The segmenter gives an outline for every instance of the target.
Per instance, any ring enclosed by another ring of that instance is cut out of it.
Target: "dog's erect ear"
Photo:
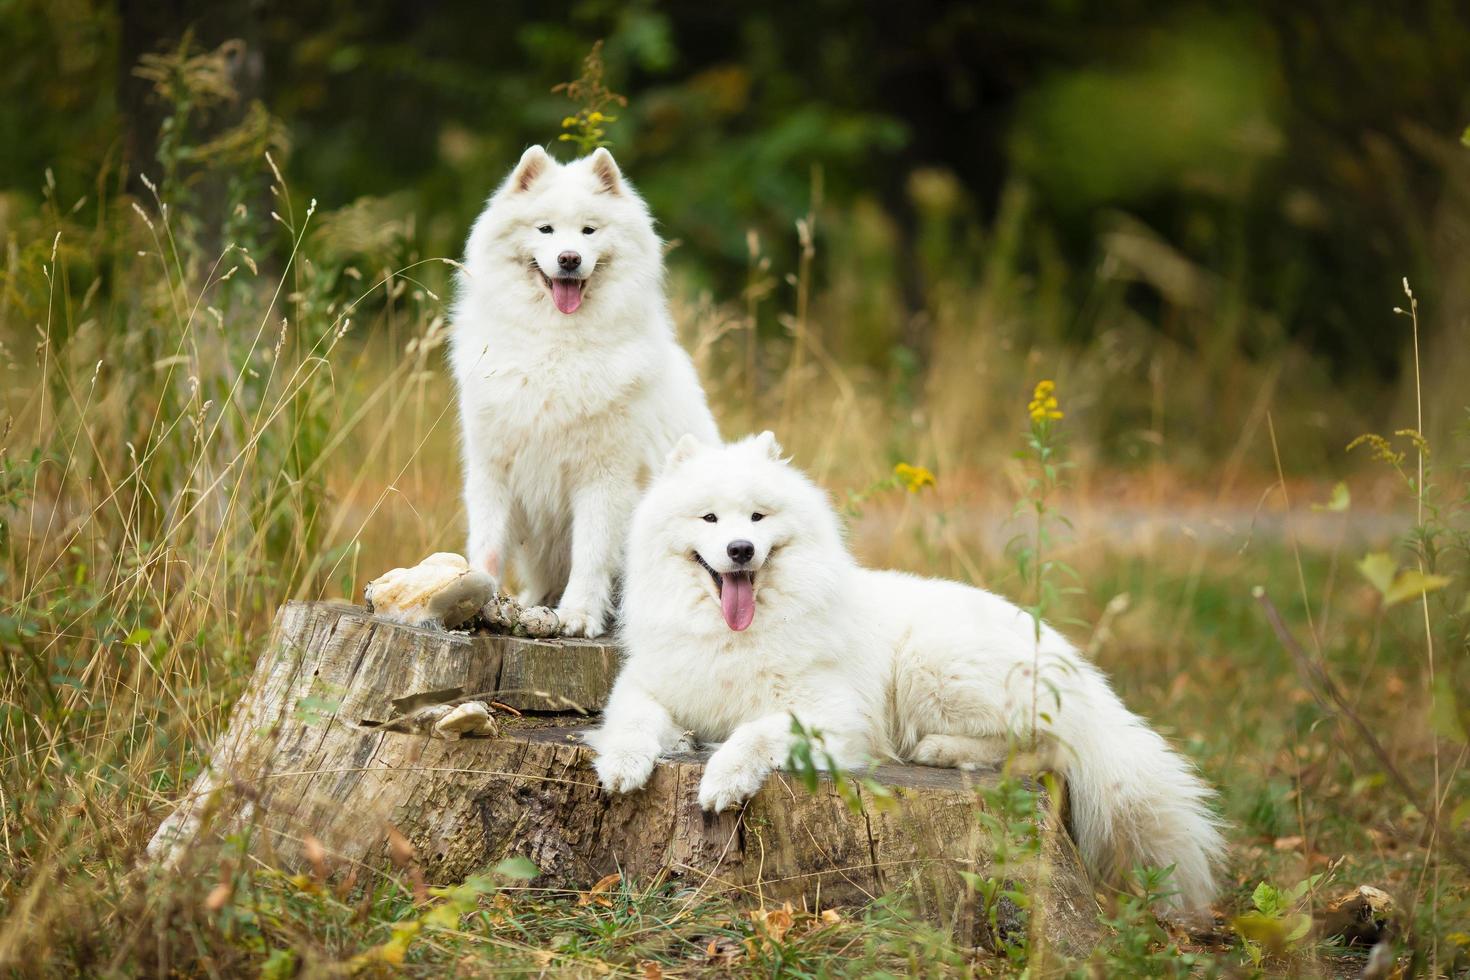
[[[755,437],[754,444],[757,448],[764,450],[773,461],[781,461],[783,451],[773,432],[769,430],[765,430]]]
[[[533,145],[525,151],[512,173],[509,184],[512,191],[523,192],[527,190],[553,166],[554,162],[541,145]]]
[[[666,457],[665,471],[670,470],[682,462],[690,458],[702,449],[704,445],[694,434],[685,434],[678,441]]]
[[[604,147],[598,147],[591,156],[591,166],[593,175],[602,191],[613,194],[619,194],[622,190],[622,177],[621,172],[611,153]]]

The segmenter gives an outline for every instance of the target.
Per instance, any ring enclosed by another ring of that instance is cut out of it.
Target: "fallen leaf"
[[[386,831],[390,856],[396,866],[404,867],[414,860],[415,854],[414,848],[404,835],[395,827],[391,824],[386,824]]]
[[[325,849],[319,840],[311,835],[307,835],[303,842],[303,855],[311,866],[313,874],[319,883],[325,883],[328,874],[327,857]]]
[[[661,965],[654,961],[649,960],[643,961],[639,964],[643,975],[647,980],[662,980],[663,974]]]
[[[1296,850],[1300,848],[1304,842],[1303,836],[1286,836],[1277,838],[1273,842],[1274,850],[1281,851]]]
[[[601,907],[612,908],[614,903],[604,893],[610,890],[621,881],[621,874],[615,872],[600,879],[587,891],[579,894],[577,905],[581,907],[595,904]]]

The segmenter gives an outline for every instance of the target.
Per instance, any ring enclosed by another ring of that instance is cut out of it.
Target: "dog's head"
[[[772,432],[723,446],[708,446],[687,435],[671,452],[664,470],[650,487],[633,517],[627,589],[631,600],[679,618],[695,633],[737,633],[786,622],[827,601],[849,560],[839,526],[825,493],[785,460]]]
[[[656,283],[662,267],[660,246],[647,207],[624,177],[611,154],[604,148],[566,165],[557,163],[541,146],[530,147],[497,191],[471,236],[467,260],[472,269],[487,261],[518,275],[526,297],[568,317],[620,288],[646,288]]]

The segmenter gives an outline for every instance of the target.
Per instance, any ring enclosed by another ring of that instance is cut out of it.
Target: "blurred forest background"
[[[1018,288],[1043,299],[1024,313],[1032,334],[1086,345],[1103,338],[1137,360],[1141,388],[1155,342],[1184,346],[1210,365],[1194,418],[1213,422],[1236,381],[1220,364],[1242,356],[1258,366],[1291,356],[1328,397],[1314,423],[1339,446],[1391,405],[1410,339],[1387,315],[1407,275],[1424,303],[1432,392],[1470,372],[1470,158],[1459,139],[1470,118],[1470,86],[1463,85],[1470,9],[1454,0],[1403,3],[1124,2],[1102,6],[1072,2],[743,4],[382,2],[220,4],[9,0],[0,7],[0,88],[27,96],[0,103],[0,235],[15,234],[50,167],[64,203],[90,191],[105,170],[132,188],[155,163],[161,100],[133,70],[142,55],[173,47],[187,28],[200,50],[239,38],[231,70],[238,96],[198,114],[204,135],[251,121],[254,141],[272,146],[291,183],[329,212],[351,208],[335,226],[337,251],[456,256],[481,202],[526,144],[554,142],[569,103],[551,87],[574,76],[593,39],[604,38],[608,85],[631,100],[606,136],[662,223],[680,289],[737,297],[748,282],[750,229],[777,271],[794,268],[794,221],[808,211],[818,170],[825,215],[816,281],[845,287],[822,301],[836,308],[833,354],[901,379],[932,353],[935,306],[980,281],[997,251],[1005,253]],[[1127,432],[1148,427],[1124,413],[1113,420],[1112,450],[1136,454]],[[1431,430],[1453,421],[1431,398]]]
[[[455,403],[442,360],[453,274],[470,223],[527,144],[569,159],[567,83],[601,40],[610,146],[669,239],[670,303],[726,436],[769,427],[842,507],[863,561],[981,584],[1042,610],[1111,675],[1121,694],[1219,785],[1231,848],[1216,928],[1188,935],[1160,927],[1140,900],[1103,895],[1103,940],[1076,975],[1355,975],[1369,954],[1308,929],[1336,893],[1367,883],[1393,894],[1403,918],[1381,947],[1418,975],[1470,971],[1470,479],[1470,5],[1461,0],[855,2],[264,2],[0,0],[0,970],[68,975],[441,975],[536,969],[646,977],[715,967],[739,974],[1014,973],[1026,951],[961,949],[885,902],[829,920],[798,909],[799,928],[774,946],[744,910],[668,883],[620,882],[601,900],[509,887],[462,922],[389,873],[360,899],[249,862],[230,844],[197,848],[181,872],[137,869],[142,846],[199,770],[287,598],[353,597],[381,571],[463,545]],[[1027,399],[1049,380],[1065,417],[1029,414]],[[1036,426],[1056,421],[1056,454],[1037,460]]]

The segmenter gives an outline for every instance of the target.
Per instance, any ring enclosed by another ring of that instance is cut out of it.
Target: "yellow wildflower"
[[[562,128],[570,128],[578,124],[577,116],[566,116],[561,123]]]
[[[894,476],[912,493],[916,493],[926,486],[934,486],[936,481],[933,473],[925,467],[912,465],[905,462],[899,462],[894,468]]]
[[[1375,433],[1365,433],[1352,440],[1346,448],[1349,452],[1362,445],[1368,446],[1374,458],[1394,466],[1398,466],[1404,462],[1405,454],[1394,450],[1387,439]]]
[[[1055,394],[1055,383],[1050,380],[1041,380],[1035,387],[1032,398],[1028,406],[1028,412],[1032,421],[1037,422],[1062,419],[1065,415],[1059,408],[1059,404]]]

